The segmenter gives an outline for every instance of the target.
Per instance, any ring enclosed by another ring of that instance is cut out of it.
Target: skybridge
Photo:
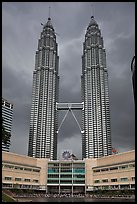
[[[84,110],[84,103],[83,102],[81,103],[56,103],[56,110]]]
[[[64,111],[65,109],[66,113],[67,114],[65,114],[63,119],[62,120],[57,132],[58,133],[60,129],[68,114],[68,112],[71,112],[73,117],[74,117],[75,120],[79,128],[81,133],[83,133],[83,131],[82,131],[79,123],[73,111],[74,110],[84,110],[84,104],[83,102],[81,103],[56,103],[56,110],[60,110],[58,111],[62,110]]]

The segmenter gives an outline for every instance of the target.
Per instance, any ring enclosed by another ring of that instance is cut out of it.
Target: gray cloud
[[[46,23],[49,11],[49,6],[51,6],[51,14],[52,22],[56,32],[60,34],[57,38],[59,49],[60,97],[61,102],[81,102],[81,84],[80,80],[82,65],[81,58],[85,32],[90,21],[90,16],[93,15],[90,2],[3,2],[2,4],[2,96],[10,101],[14,104],[14,109],[11,146],[11,151],[21,154],[27,154],[29,129],[30,112],[31,104],[32,79],[35,61],[35,52],[37,48],[38,39],[42,30],[40,23]],[[135,51],[135,3],[131,2],[94,2],[94,16],[99,25],[104,41],[107,56],[107,60],[110,100],[111,121],[112,143],[113,146],[120,151],[126,151],[134,148],[135,138],[135,113],[132,85],[132,75],[130,69],[130,64]],[[61,149],[71,149],[81,159],[81,137],[79,129],[70,112],[59,132],[58,143],[58,156],[60,156]],[[59,125],[65,113],[65,112],[59,112]],[[80,123],[81,117],[80,112],[76,112],[76,114]]]

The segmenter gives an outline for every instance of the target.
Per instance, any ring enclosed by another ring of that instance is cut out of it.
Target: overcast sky
[[[92,10],[90,2],[7,2],[3,2],[2,5],[2,96],[10,102],[14,104],[11,145],[10,151],[15,153],[27,155],[28,151],[29,129],[33,73],[35,61],[35,53],[37,49],[38,41],[42,28],[41,23],[46,23],[49,15],[49,5],[51,8],[50,14],[54,30],[58,33],[57,40],[59,50],[60,102],[81,102],[81,88],[80,79],[82,71],[82,63],[81,59],[84,39],[86,30],[89,23],[91,15],[94,15],[102,34],[104,41],[104,46],[106,50],[108,74],[110,103],[111,125],[111,130],[112,146],[116,148],[119,152],[129,151],[135,149],[135,110],[132,84],[131,61],[135,53],[135,2],[94,2]],[[60,155],[63,150],[71,150],[80,160],[82,152],[81,136],[79,127],[70,112],[60,130],[58,137],[58,156],[60,159]],[[62,111],[59,115],[59,125],[66,112]],[[79,121],[81,120],[81,113],[78,111],[75,113]]]

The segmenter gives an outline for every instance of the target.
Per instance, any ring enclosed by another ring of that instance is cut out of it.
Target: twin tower
[[[83,44],[81,87],[82,102],[77,104],[64,104],[59,103],[59,66],[58,45],[56,41],[56,34],[50,19],[49,17],[47,23],[43,27],[40,38],[38,41],[38,47],[35,58],[35,68],[33,72],[33,77],[32,100],[31,109],[30,126],[29,139],[28,156],[40,158],[48,158],[52,160],[57,160],[57,147],[58,125],[58,111],[62,109],[70,110],[73,109],[81,109],[82,115],[81,127],[82,143],[82,159],[87,158],[98,158],[104,156],[111,155],[112,150],[111,143],[110,116],[108,86],[108,74],[106,64],[106,53],[103,44],[103,39],[98,25],[93,16],[92,16],[85,35],[85,40]]]

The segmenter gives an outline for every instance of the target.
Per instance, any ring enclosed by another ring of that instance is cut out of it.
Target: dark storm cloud
[[[31,100],[31,88],[25,77],[25,74],[20,74],[20,77],[16,71],[14,73],[10,67],[3,66],[2,85],[4,88],[2,95],[5,99],[9,100],[10,102],[14,104],[13,118],[12,125],[12,136],[11,143],[12,151],[18,152],[21,154],[26,154],[27,150],[28,140],[29,120],[30,116]],[[7,81],[7,75],[8,77],[8,84]]]
[[[3,96],[14,104],[14,109],[11,147],[11,151],[27,155],[29,128],[31,102],[32,78],[35,61],[35,52],[37,48],[38,39],[42,30],[40,23],[46,23],[49,13],[49,6],[51,6],[51,16],[53,25],[57,34],[57,39],[59,50],[60,97],[60,102],[81,102],[81,75],[82,63],[81,58],[85,33],[88,25],[90,21],[90,17],[93,13],[101,31],[104,41],[104,46],[106,50],[107,58],[108,75],[110,99],[111,122],[112,142],[113,146],[120,151],[126,151],[134,148],[135,136],[135,127],[134,106],[132,84],[132,75],[130,69],[130,64],[135,51],[135,4],[131,2],[94,2],[94,8],[91,10],[91,2],[16,2],[2,3],[2,91]],[[63,149],[71,149],[81,159],[81,137],[79,128],[70,112],[59,132],[58,143],[58,157]],[[59,112],[59,125],[65,114],[65,111]],[[75,113],[80,124],[81,119],[81,115],[79,111]]]
[[[122,72],[122,75],[115,77],[116,78],[111,77],[110,83],[110,100],[111,120],[111,125],[112,137],[113,145],[117,147],[119,149],[121,149],[121,147],[125,147],[128,149],[133,149],[134,147],[135,137],[134,139],[135,131],[135,117],[134,113],[135,109],[134,110],[133,93],[131,80],[130,69]],[[118,145],[121,143],[123,145]],[[121,67],[122,66],[118,67],[121,68]]]
[[[26,80],[27,78],[24,73],[21,73],[19,77],[18,72],[13,72],[11,68],[7,66],[3,66],[3,71],[4,69],[2,79],[3,87],[4,87],[6,91],[10,91],[8,93],[4,93],[4,94],[8,94],[11,99],[13,97],[12,101],[20,100],[20,98],[23,103],[23,98],[25,102],[26,101],[28,100],[28,97],[32,97],[29,95],[31,94],[30,83],[29,84],[27,80]],[[7,82],[7,76],[9,76],[8,83]]]

